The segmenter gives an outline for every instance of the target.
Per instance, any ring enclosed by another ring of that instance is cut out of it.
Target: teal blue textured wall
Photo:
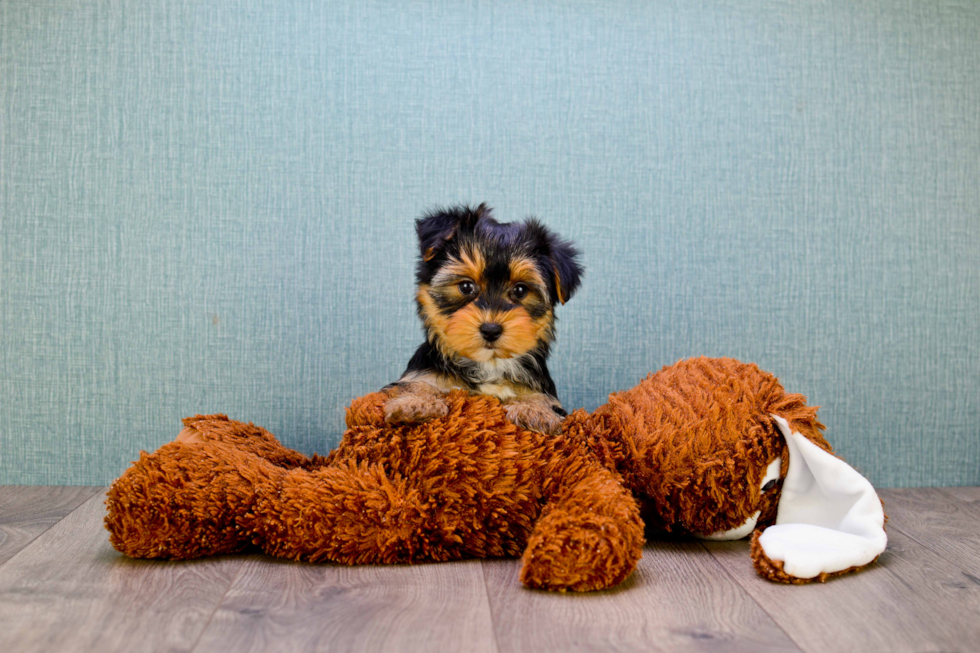
[[[324,451],[338,442],[346,402],[397,377],[420,337],[412,306],[413,218],[435,204],[488,201],[504,220],[534,214],[582,245],[588,272],[582,292],[562,309],[553,369],[565,405],[593,407],[660,366],[694,354],[727,355],[757,362],[817,404],[837,450],[880,485],[980,484],[980,2],[875,0],[683,2],[319,2],[200,0],[0,1],[0,483],[106,483],[142,450],[172,439],[183,415],[217,410],[267,426],[294,448]]]

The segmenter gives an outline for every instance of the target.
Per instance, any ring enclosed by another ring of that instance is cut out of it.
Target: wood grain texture
[[[483,561],[497,641],[501,651],[674,651],[747,652],[799,650],[787,636],[696,542],[664,540],[647,544],[637,570],[620,586],[608,591],[585,594],[557,594],[524,589],[518,581],[520,562],[516,560]]]
[[[965,487],[954,487],[942,488],[942,492],[943,492],[961,501],[968,503],[980,505],[980,487],[974,486],[969,486]]]
[[[250,558],[195,648],[195,653],[234,651],[240,653],[251,651],[419,651],[492,653],[496,651],[483,575],[479,561],[382,567],[378,566],[351,567],[295,563],[259,556]]]
[[[707,543],[679,539],[655,541],[647,546],[638,569],[624,584],[610,591],[587,594],[560,594],[525,590],[518,581],[518,560],[497,560],[387,567],[349,567],[293,563],[256,555],[173,563],[130,560],[114,552],[102,527],[103,497],[99,492],[30,541],[0,567],[0,651],[74,651],[100,653],[149,650],[212,651],[516,651],[808,651],[973,651],[980,635],[980,503],[959,499],[948,489],[882,490],[890,520],[888,549],[877,564],[860,573],[815,585],[789,586],[764,581],[752,569],[747,542]],[[78,488],[4,488],[0,496],[0,524],[48,525],[80,497]]]
[[[111,548],[102,525],[105,498],[100,492],[39,537],[0,569],[0,650],[28,653],[35,651],[138,651],[189,650],[198,638],[243,563],[243,558],[170,563],[126,559]]]
[[[889,519],[889,530],[897,530],[961,568],[963,582],[980,584],[980,504],[966,503],[952,497],[942,489],[936,488],[882,490],[880,494],[885,504]]]
[[[93,495],[103,489],[98,487],[25,486],[0,486],[0,566],[18,552]]]
[[[964,584],[960,568],[895,529],[890,529],[888,548],[877,563],[859,573],[840,577],[827,583],[796,586],[769,582],[757,576],[750,561],[747,541],[706,543],[704,545],[725,569],[773,618],[803,650],[814,653],[861,651],[888,651],[893,652],[973,650],[980,636],[980,584]]]

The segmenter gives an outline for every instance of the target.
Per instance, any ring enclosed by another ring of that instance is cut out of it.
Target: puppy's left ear
[[[535,245],[536,255],[547,274],[552,303],[559,302],[564,304],[573,296],[579,287],[584,270],[579,261],[580,256],[579,252],[572,243],[561,238],[535,219],[531,218],[525,223]]]

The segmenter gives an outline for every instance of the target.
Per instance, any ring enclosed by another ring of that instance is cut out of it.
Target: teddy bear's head
[[[806,578],[867,564],[884,549],[883,510],[869,482],[835,455],[821,433],[824,428],[802,395],[786,393],[776,378],[755,366],[730,359],[697,358],[679,362],[651,375],[630,390],[610,395],[610,401],[592,414],[593,448],[619,471],[640,502],[649,528],[693,534],[707,540],[743,539],[759,529],[760,554],[778,561],[779,574],[788,565]],[[825,553],[808,552],[815,537],[827,544]],[[821,528],[821,532],[784,526]]]

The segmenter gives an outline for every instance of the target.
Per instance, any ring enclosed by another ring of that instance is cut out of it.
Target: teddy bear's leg
[[[294,470],[285,473],[274,492],[263,492],[253,510],[238,522],[243,529],[255,533],[255,541],[269,555],[313,562],[330,561],[346,564],[384,564],[457,559],[464,556],[462,541],[454,537],[453,524],[442,524],[426,497],[405,478],[388,476],[382,466],[344,463],[310,472]]]
[[[635,499],[615,474],[597,465],[585,475],[561,489],[545,508],[532,533],[522,558],[521,581],[528,587],[552,590],[590,591],[608,588],[624,580],[634,569],[640,557],[643,544],[643,525]]]
[[[347,564],[386,563],[458,559],[465,556],[464,544],[455,531],[455,516],[437,517],[425,497],[404,478],[388,476],[382,466],[350,463],[310,470],[298,467],[287,469],[226,442],[173,443],[152,454],[144,454],[109,489],[105,522],[113,547],[130,557],[182,559],[239,552],[255,545],[271,555],[311,561],[333,561]]]
[[[131,557],[184,559],[243,551],[253,542],[251,534],[241,529],[236,521],[239,516],[250,511],[261,488],[270,485],[274,493],[276,480],[287,471],[229,444],[218,442],[201,442],[191,446],[175,442],[165,445],[152,454],[144,454],[110,487],[106,502],[108,510],[104,523],[110,534],[110,542],[119,551]]]

